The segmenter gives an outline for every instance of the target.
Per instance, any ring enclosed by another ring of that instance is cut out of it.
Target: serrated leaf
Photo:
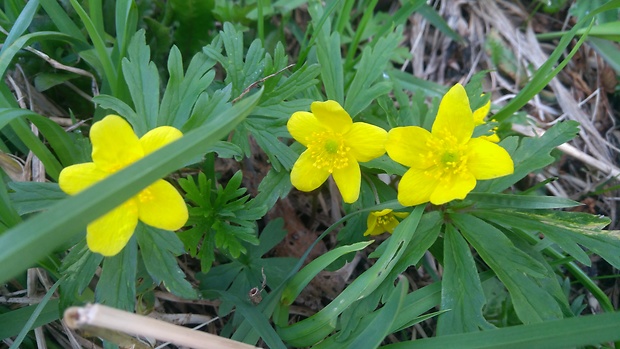
[[[320,64],[321,73],[321,77],[328,100],[333,100],[342,105],[344,104],[344,84],[343,65],[340,50],[340,37],[338,33],[332,33],[331,36],[320,34],[317,39],[316,52],[318,60]]]
[[[320,72],[320,66],[316,64],[309,65],[305,64],[300,69],[296,71],[290,76],[284,80],[284,82],[275,87],[271,93],[267,94],[264,98],[264,102],[260,103],[260,106],[268,106],[276,104],[300,93],[305,91],[319,82],[316,78]]]
[[[122,116],[128,120],[133,120],[137,122],[138,117],[136,113],[129,105],[117,98],[109,95],[104,94],[100,94],[100,95],[93,97],[92,101],[96,104],[101,108],[106,109],[110,109],[114,111],[119,115]]]
[[[344,106],[345,109],[354,119],[357,114],[363,110],[374,100],[380,96],[386,94],[391,90],[392,86],[390,81],[375,82],[384,75],[384,70],[388,63],[393,52],[397,46],[402,36],[402,26],[397,30],[384,37],[379,38],[374,47],[367,46],[363,49],[360,62],[356,70],[355,75],[347,92],[347,97]],[[384,78],[388,78],[387,73]]]
[[[43,210],[54,204],[58,201],[67,197],[67,194],[61,191],[57,183],[29,182],[11,182],[7,185],[15,192],[10,193],[9,196],[19,214],[22,215]]]
[[[101,275],[96,289],[95,296],[97,303],[104,304],[116,308],[132,312],[134,311],[136,294],[137,249],[136,239],[134,235],[120,253],[112,257],[108,257],[104,259]]]
[[[182,59],[180,51],[176,47],[172,47],[168,61],[169,79],[163,96],[159,113],[158,125],[170,125],[176,128],[180,129],[188,120],[193,107],[201,94],[209,87],[215,76],[215,71],[211,70],[216,61],[208,58],[203,52],[198,52],[192,59],[186,73],[184,73]]]
[[[482,329],[489,329],[493,327],[484,319],[482,311],[486,301],[475,263],[467,243],[456,229],[451,224],[447,224],[444,236],[443,272],[442,283],[441,309],[447,311],[438,317],[437,332],[438,336],[478,331]]]
[[[255,207],[259,206],[272,207],[279,198],[283,198],[288,194],[292,187],[289,174],[285,171],[275,171],[272,167],[259,185],[258,190],[259,194],[249,203],[248,207]]]
[[[66,277],[60,285],[60,292],[61,298],[60,308],[64,309],[75,304],[80,300],[80,296],[93,278],[98,267],[103,259],[102,255],[91,252],[86,245],[85,239],[79,242],[63,260],[62,266],[60,272]]]
[[[220,90],[216,90],[211,97],[205,91],[201,94],[195,104],[189,119],[181,129],[183,132],[187,132],[203,125],[213,115],[217,115],[231,108],[233,105],[229,102],[231,95],[232,85],[229,85]]]
[[[122,70],[134,104],[137,117],[136,119],[130,119],[126,114],[125,116],[132,125],[136,134],[140,137],[148,131],[157,127],[158,115],[159,115],[160,89],[159,73],[154,63],[150,61],[150,49],[146,44],[144,30],[140,30],[132,38],[128,48],[128,58],[123,58],[122,63]]]
[[[184,252],[183,244],[174,232],[157,229],[144,224],[140,223],[136,229],[136,236],[145,266],[149,274],[156,283],[163,283],[168,290],[177,296],[188,299],[193,299],[197,297],[197,294],[190,283],[185,279],[185,275],[179,266],[176,257]]]

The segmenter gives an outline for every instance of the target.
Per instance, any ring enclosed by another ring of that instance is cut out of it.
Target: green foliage
[[[6,1],[0,12],[2,27],[11,28],[0,51],[0,75],[4,76],[19,62],[28,77],[36,72],[35,85],[44,94],[72,95],[76,88],[95,102],[59,97],[72,112],[73,121],[84,120],[87,124],[69,132],[38,112],[22,109],[6,84],[0,84],[0,151],[25,157],[32,152],[44,165],[48,182],[15,182],[0,172],[0,282],[9,282],[35,264],[46,270],[59,288],[60,300],[50,300],[53,287],[40,304],[16,310],[0,307],[3,338],[18,335],[16,347],[31,328],[60,318],[59,308],[95,301],[130,311],[152,307],[157,286],[185,299],[210,298],[219,300],[218,314],[223,317],[221,335],[255,345],[261,338],[268,347],[379,347],[386,337],[408,339],[408,327],[437,316],[436,337],[386,346],[393,347],[514,347],[566,347],[620,340],[618,312],[600,286],[580,268],[595,256],[620,269],[620,234],[607,228],[609,218],[562,210],[580,204],[570,199],[537,195],[539,187],[521,189],[519,181],[555,162],[554,149],[576,137],[577,122],[558,122],[539,137],[508,136],[499,143],[514,159],[514,174],[478,183],[468,197],[439,206],[401,207],[397,202],[397,182],[407,169],[386,155],[361,164],[362,184],[359,201],[341,206],[345,216],[324,230],[299,258],[273,257],[271,251],[291,232],[283,220],[266,213],[291,191],[290,173],[304,147],[292,141],[286,125],[292,113],[309,110],[312,101],[335,100],[358,122],[366,122],[387,129],[405,126],[431,127],[446,87],[394,67],[411,58],[401,45],[408,38],[403,27],[415,12],[458,46],[465,42],[431,6],[419,0],[395,2],[390,14],[380,8],[380,1],[248,1],[200,0],[87,2],[42,0]],[[174,126],[185,136],[71,197],[56,184],[62,168],[91,160],[87,126],[109,113],[116,113],[128,120],[139,137],[157,126]],[[578,18],[571,30],[547,36],[560,38],[547,63],[535,71],[513,99],[497,111],[494,122],[476,128],[476,138],[499,126],[501,137],[519,117],[514,116],[566,66],[586,39],[618,70],[616,50],[619,1],[597,2],[575,2],[569,12]],[[89,250],[84,235],[87,225],[164,177],[182,189],[191,218],[177,234],[139,223],[128,245],[116,256],[106,258]],[[292,316],[294,303],[316,275],[340,267],[356,253],[370,247],[368,266],[358,267],[342,292],[321,309],[303,319]],[[389,237],[370,240],[363,237],[369,212],[386,208],[410,213]],[[485,48],[501,72],[521,72],[512,54],[491,33]],[[484,88],[487,71],[473,75],[466,88],[473,110],[483,106],[491,97]],[[606,314],[582,318],[584,300],[571,292],[571,282],[580,284],[598,300]],[[199,287],[190,284],[177,259],[186,253],[200,260]],[[432,278],[432,284],[411,291],[403,272],[423,267]],[[308,195],[309,221],[317,218],[317,205],[338,211],[325,197],[326,187]],[[318,241],[339,228],[330,249],[312,261],[305,260]],[[70,68],[71,73],[33,60],[29,45]],[[235,173],[229,178],[217,170],[221,159],[228,159]],[[436,274],[424,256],[433,257],[442,272]],[[244,186],[243,172],[256,191],[254,198]],[[557,11],[565,2],[553,1],[545,11]]]
[[[239,170],[229,181],[225,187],[213,184],[204,173],[199,173],[196,179],[192,177],[180,180],[179,184],[186,193],[186,197],[194,206],[190,206],[190,219],[188,223],[189,228],[178,235],[192,256],[199,256],[203,273],[208,272],[215,258],[215,248],[230,255],[234,259],[238,259],[241,254],[246,254],[247,250],[242,241],[256,246],[259,241],[256,236],[256,229],[255,222],[265,214],[268,209],[264,206],[253,207],[249,195],[245,195],[246,189],[240,187],[242,179],[242,174]]]

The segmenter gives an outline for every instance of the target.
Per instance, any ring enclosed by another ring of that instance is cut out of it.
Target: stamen
[[[350,150],[350,147],[345,146],[342,134],[337,133],[330,131],[324,131],[322,132],[314,132],[311,136],[307,138],[308,144],[308,149],[314,162],[313,166],[319,169],[326,169],[330,174],[336,169],[347,167],[349,160],[347,155]]]

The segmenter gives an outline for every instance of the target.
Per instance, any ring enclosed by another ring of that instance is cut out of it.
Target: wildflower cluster
[[[361,180],[358,162],[369,161],[386,153],[395,161],[409,168],[400,181],[398,189],[398,201],[405,206],[412,206],[430,202],[438,206],[457,199],[463,199],[475,188],[477,180],[491,179],[514,173],[513,161],[507,151],[495,143],[499,140],[495,135],[472,138],[475,126],[484,123],[484,119],[490,108],[490,102],[472,113],[466,91],[462,85],[456,83],[441,100],[436,118],[430,131],[418,126],[396,127],[387,132],[375,126],[360,122],[353,123],[351,118],[337,102],[332,101],[312,103],[311,112],[298,112],[293,114],[287,126],[293,138],[308,148],[296,162],[291,174],[291,184],[301,191],[311,191],[319,187],[332,174],[345,202],[350,203],[358,200]],[[392,231],[397,223],[394,213],[385,210],[371,213],[368,220],[368,230],[364,235],[371,235]]]

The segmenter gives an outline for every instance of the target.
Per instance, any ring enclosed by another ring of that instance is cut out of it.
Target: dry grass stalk
[[[199,349],[214,349],[219,348],[228,349],[247,349],[256,347],[208,333],[195,331],[188,328],[182,327],[144,316],[116,309],[99,304],[93,304],[82,307],[72,307],[65,310],[64,320],[70,328],[74,329],[103,330],[108,330],[153,338],[183,346]]]

